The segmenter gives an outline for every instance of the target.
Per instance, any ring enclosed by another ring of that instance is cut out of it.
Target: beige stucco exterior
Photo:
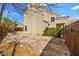
[[[31,14],[28,13],[24,15],[25,21],[24,21],[25,23],[24,24],[27,25],[27,31],[26,31],[28,34],[42,34],[43,30],[45,29],[46,26],[47,26],[47,23],[43,22],[43,16],[40,13],[38,13],[37,9],[36,11],[35,10],[31,10],[31,9],[27,10],[27,12],[30,12]],[[37,11],[37,12],[36,11]]]
[[[58,16],[57,14],[49,12],[45,10],[41,9],[40,11],[33,7],[30,8],[30,6],[26,11],[24,15],[24,25],[27,25],[27,31],[24,32],[27,32],[29,34],[42,34],[44,30],[48,25],[49,22],[50,23],[50,27],[56,27],[56,24],[61,23],[65,23],[67,26],[70,22],[68,19],[68,17]],[[51,22],[51,17],[55,17],[56,18],[55,22]],[[46,22],[44,22],[45,20]],[[47,21],[48,23],[46,23]],[[25,27],[24,26],[24,28],[25,28]]]

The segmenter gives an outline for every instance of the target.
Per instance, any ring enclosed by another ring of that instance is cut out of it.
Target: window
[[[55,17],[51,17],[51,22],[55,22]]]
[[[25,31],[27,31],[27,25],[25,25]]]

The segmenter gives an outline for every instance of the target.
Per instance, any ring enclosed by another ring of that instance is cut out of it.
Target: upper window
[[[55,17],[51,17],[51,22],[55,22]]]

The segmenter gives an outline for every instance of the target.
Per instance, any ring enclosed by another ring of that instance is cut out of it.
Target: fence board
[[[79,56],[79,31],[77,27],[77,29],[73,28],[73,31],[68,28],[64,28],[64,38],[66,42],[68,48],[70,52],[71,56]]]

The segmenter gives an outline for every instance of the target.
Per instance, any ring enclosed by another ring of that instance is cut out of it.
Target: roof
[[[68,25],[67,27],[70,28],[78,29],[79,27],[79,20],[76,21]]]
[[[63,18],[69,18],[69,16],[57,16],[56,19]]]

